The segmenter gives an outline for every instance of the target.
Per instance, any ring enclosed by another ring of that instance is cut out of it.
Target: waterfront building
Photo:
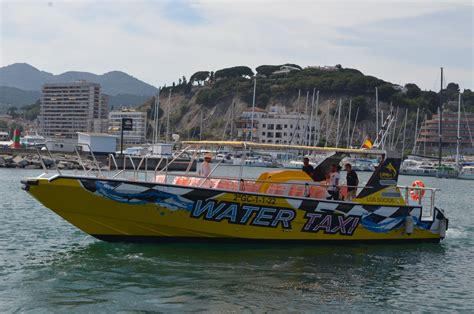
[[[434,153],[438,151],[439,141],[439,115],[435,114],[431,119],[427,120],[422,123],[419,136],[417,142],[417,152],[424,154],[425,153]],[[442,116],[442,142],[443,152],[450,153],[455,153],[456,149],[457,141],[458,113],[450,112],[444,112]],[[473,143],[474,129],[474,114],[472,113],[461,114],[460,131],[460,136],[461,140],[460,145],[460,152],[464,154],[470,154],[474,153]]]
[[[78,132],[78,140],[77,144],[81,147],[82,152],[88,152],[92,151],[96,155],[102,155],[115,154],[117,149],[117,136],[105,133],[88,133]]]
[[[312,145],[315,139],[319,139],[319,122],[316,118],[310,124],[310,115],[296,112],[286,113],[286,108],[282,106],[271,106],[268,111],[256,107],[254,111],[253,128],[253,141],[262,143],[279,144],[308,145]],[[252,115],[252,109],[245,109],[236,124],[237,134],[238,140],[250,140],[251,135]]]
[[[132,109],[125,109],[125,108],[119,111],[110,111],[109,116],[108,133],[114,135],[118,136],[120,139],[121,133],[122,118],[128,118],[132,119],[132,130],[123,132],[124,135],[123,140],[124,145],[129,145],[142,144],[146,142],[146,131],[147,117],[146,112],[136,111]]]
[[[73,83],[49,83],[43,85],[42,91],[39,122],[40,120],[40,134],[49,138],[69,138],[73,139],[77,138],[77,132],[86,132],[101,131],[107,124],[103,121],[107,119],[108,105],[108,100],[106,96],[102,95],[100,85],[86,81],[77,81]]]

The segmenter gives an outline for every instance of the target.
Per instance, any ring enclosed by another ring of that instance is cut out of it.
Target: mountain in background
[[[117,71],[113,71],[100,75],[87,72],[70,71],[57,75],[42,71],[26,63],[16,63],[0,68],[0,86],[9,87],[27,91],[41,91],[41,86],[46,83],[62,83],[73,82],[77,80],[86,80],[91,82],[98,83],[102,86],[103,93],[113,96],[121,95],[150,96],[155,94],[157,89],[153,86],[137,79],[123,72]]]

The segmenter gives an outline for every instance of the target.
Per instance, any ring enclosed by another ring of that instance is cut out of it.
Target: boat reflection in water
[[[400,164],[399,154],[389,151],[261,144],[245,142],[183,142],[184,151],[206,147],[232,147],[243,151],[259,149],[299,150],[309,154],[316,153],[327,153],[326,159],[318,164],[316,170],[326,174],[332,163],[338,163],[345,157],[359,154],[377,156],[382,160],[366,184],[358,187],[357,197],[351,201],[337,200],[327,200],[326,182],[315,182],[301,170],[263,171],[258,178],[244,178],[244,159],[238,177],[223,176],[219,177],[212,175],[220,163],[210,164],[215,166],[206,177],[201,177],[190,171],[172,172],[166,167],[160,171],[128,171],[121,169],[113,169],[108,177],[101,169],[87,169],[83,175],[65,175],[60,172],[43,174],[38,177],[22,179],[23,189],[43,204],[78,228],[95,237],[107,241],[156,242],[178,241],[265,242],[354,243],[361,242],[379,243],[384,242],[439,242],[444,236],[449,223],[443,211],[435,206],[435,189],[425,188],[416,183],[413,187],[397,187]],[[346,187],[339,186],[342,196],[346,195]]]

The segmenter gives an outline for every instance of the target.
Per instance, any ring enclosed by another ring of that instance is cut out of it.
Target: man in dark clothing
[[[303,161],[303,165],[302,170],[303,171],[309,175],[311,177],[313,175],[314,169],[309,163],[309,158],[305,157],[304,157]]]
[[[347,196],[347,200],[350,201],[356,197],[357,191],[357,187],[359,184],[359,180],[357,174],[352,168],[351,164],[347,163],[346,165],[345,163],[345,169],[347,172],[346,178],[347,186],[347,192],[348,190]]]

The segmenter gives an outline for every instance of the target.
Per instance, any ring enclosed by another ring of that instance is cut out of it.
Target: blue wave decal
[[[171,210],[183,209],[188,211],[192,211],[193,203],[177,195],[153,189],[138,193],[128,193],[116,191],[115,187],[103,182],[96,181],[96,193],[109,199],[123,203],[132,204],[148,204],[152,203]]]
[[[362,217],[361,222],[362,226],[368,230],[374,232],[388,232],[400,226],[400,225],[405,219],[404,215],[403,217],[390,218],[384,219],[384,222],[376,222],[370,219],[370,214]]]

